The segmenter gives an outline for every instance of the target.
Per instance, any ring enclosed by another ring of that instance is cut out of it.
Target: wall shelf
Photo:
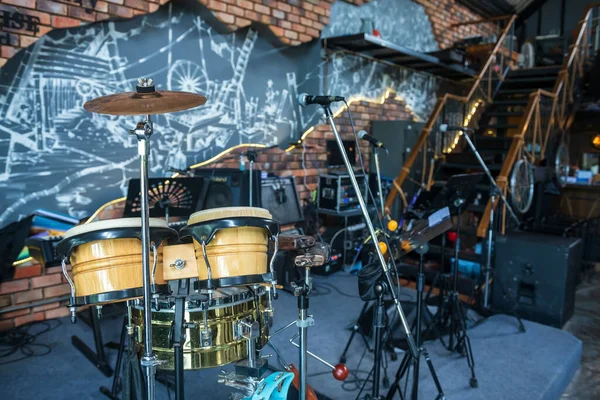
[[[455,63],[447,63],[435,55],[445,54],[447,52],[435,52],[431,54],[422,53],[366,33],[340,36],[322,39],[323,47],[329,50],[342,50],[390,64],[404,67],[442,77],[451,80],[457,81],[475,78],[477,72],[468,68]]]

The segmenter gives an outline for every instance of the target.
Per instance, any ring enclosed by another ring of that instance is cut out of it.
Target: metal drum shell
[[[186,341],[183,347],[184,357],[184,370],[193,370],[217,367],[237,362],[247,357],[247,340],[236,335],[235,326],[241,319],[248,317],[261,322],[262,333],[260,341],[263,346],[267,343],[269,331],[264,319],[264,312],[268,307],[268,292],[263,292],[258,295],[259,309],[255,308],[255,302],[252,297],[227,304],[209,308],[207,312],[208,325],[212,330],[212,345],[208,347],[201,347],[200,333],[204,325],[204,316],[201,308],[188,308],[190,302],[186,302],[185,322],[197,324],[192,328],[185,328]],[[152,322],[153,350],[161,363],[158,369],[174,370],[174,351],[169,345],[169,337],[171,326],[175,316],[175,308],[168,308],[157,311],[152,309]],[[135,327],[135,341],[139,350],[143,350],[143,306],[134,306],[132,310],[132,320]]]
[[[140,240],[127,238],[94,241],[80,245],[73,249],[70,259],[75,287],[77,297],[86,296],[116,291],[143,287],[142,276],[142,246]],[[158,257],[155,276],[155,284],[164,284],[162,269],[162,245],[157,248]],[[151,252],[151,268],[153,262]]]

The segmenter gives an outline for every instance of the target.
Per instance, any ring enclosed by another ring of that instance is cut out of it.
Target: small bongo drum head
[[[193,214],[189,217],[188,224],[189,225],[215,220],[221,219],[243,217],[254,217],[259,218],[272,219],[272,216],[268,210],[256,207],[223,207],[221,208],[209,209],[197,212]]]
[[[132,218],[122,218],[98,221],[80,225],[70,229],[65,233],[64,237],[65,239],[87,233],[120,228],[141,228],[141,218],[134,217]],[[166,221],[158,218],[149,218],[149,226],[152,228],[169,228],[169,227]]]

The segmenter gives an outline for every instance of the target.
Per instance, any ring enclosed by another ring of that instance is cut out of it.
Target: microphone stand
[[[475,146],[469,137],[468,132],[475,132],[470,128],[460,128],[461,136],[465,138],[466,141],[476,157],[490,181],[496,192],[501,199],[502,200],[514,221],[520,226],[521,223],[510,205],[506,199],[503,193],[492,176],[487,166],[477,150]],[[494,206],[492,202],[492,211]]]
[[[382,216],[384,213],[384,202],[382,188],[381,173],[380,169],[379,156],[379,147],[374,147],[374,152],[373,150],[374,155],[376,172],[377,181],[380,205],[381,206],[381,210]]]
[[[364,198],[348,157],[341,137],[336,127],[331,109],[328,103],[322,105],[326,118],[330,125],[334,136],[340,150],[345,166],[358,199],[365,223],[368,229],[373,243],[378,243],[377,236],[367,208]],[[411,354],[413,363],[416,363],[422,352],[425,354],[424,349],[417,346],[403,310],[400,304],[395,290],[392,290],[395,286],[391,276],[389,268],[382,252],[379,246],[374,246],[380,264],[384,272],[393,302],[398,314],[405,334],[409,352]],[[440,386],[436,384],[439,394],[437,398],[441,399],[445,398]],[[432,370],[436,383],[438,382],[435,372]],[[307,372],[301,370],[300,377]],[[379,382],[374,382],[373,385],[379,385]]]

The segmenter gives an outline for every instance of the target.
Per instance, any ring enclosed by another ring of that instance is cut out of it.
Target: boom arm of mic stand
[[[492,176],[484,161],[481,157],[472,141],[471,140],[467,132],[461,131],[462,135],[465,139],[481,165],[493,186],[494,186],[498,193],[508,210],[511,216],[518,225],[522,224],[521,223],[508,202],[505,197],[503,193],[498,186],[495,180]],[[492,203],[492,207],[494,206]]]
[[[355,176],[352,165],[351,165],[342,140],[334,121],[332,112],[329,106],[325,105],[323,108],[327,119],[330,125],[338,146],[353,187],[357,196],[363,216],[371,237],[374,243],[378,242],[376,233],[372,222],[361,190]],[[399,315],[407,341],[411,355],[415,358],[420,357],[420,352],[416,344],[410,328],[397,296],[394,290],[389,290]],[[373,246],[376,252],[381,266],[383,270],[390,288],[395,287],[391,277],[390,271],[380,246]]]

